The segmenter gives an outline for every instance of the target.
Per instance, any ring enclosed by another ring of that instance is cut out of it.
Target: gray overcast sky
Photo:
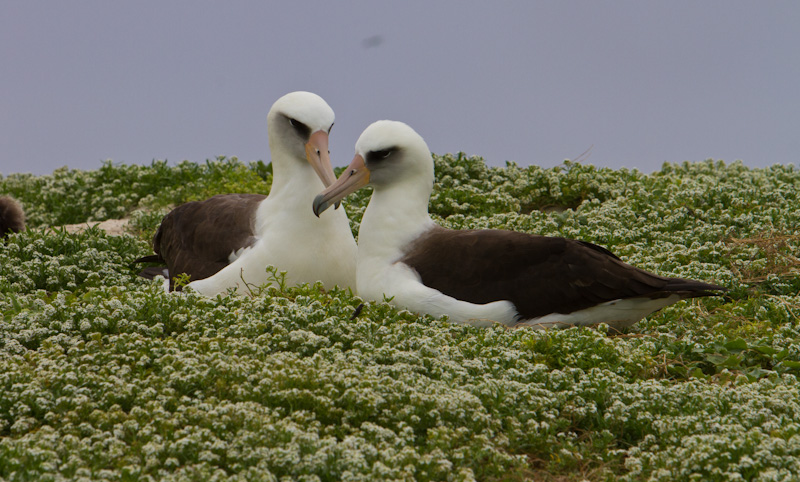
[[[242,161],[269,159],[265,115],[274,100],[292,90],[311,90],[326,99],[338,116],[331,138],[332,160],[339,166],[349,163],[358,134],[372,121],[384,118],[405,121],[422,134],[435,153],[464,151],[500,166],[507,160],[550,167],[594,147],[586,163],[654,171],[665,161],[740,160],[752,167],[799,162],[800,141],[800,2],[686,1],[528,1],[371,1],[215,2],[191,1],[0,1],[0,173],[29,172],[45,174],[60,166],[96,170],[106,158],[123,163],[149,163],[154,159],[203,161],[218,155],[238,156]]]

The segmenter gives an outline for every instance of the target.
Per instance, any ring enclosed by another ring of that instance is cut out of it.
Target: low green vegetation
[[[362,300],[347,290],[323,291],[320,286],[284,286],[278,272],[273,287],[255,290],[254,297],[207,297],[164,293],[158,282],[139,279],[130,261],[150,252],[149,241],[162,215],[175,204],[224,192],[269,192],[272,166],[223,158],[199,164],[132,166],[107,163],[95,171],[58,170],[49,176],[11,175],[0,178],[0,192],[20,199],[28,214],[29,229],[0,243],[0,481],[57,480],[470,481],[650,481],[797,480],[800,463],[800,171],[790,165],[759,169],[719,162],[667,164],[653,175],[568,162],[556,168],[520,167],[488,168],[481,159],[458,154],[436,157],[437,182],[430,210],[439,223],[452,228],[488,227],[578,238],[604,245],[630,263],[661,274],[712,281],[730,288],[726,296],[681,302],[652,315],[621,335],[604,327],[547,331],[461,326]],[[96,228],[70,235],[58,225],[130,216],[129,235],[111,236]],[[346,206],[356,231],[370,192],[349,197]]]

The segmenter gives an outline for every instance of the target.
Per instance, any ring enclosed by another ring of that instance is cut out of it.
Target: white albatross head
[[[308,162],[326,187],[330,185],[336,180],[331,163],[329,149],[329,134],[335,119],[333,109],[319,96],[310,92],[298,91],[284,95],[273,104],[267,117],[269,142],[273,163]]]
[[[381,120],[373,123],[364,130],[356,143],[356,154],[352,161],[335,183],[329,186],[315,198],[313,205],[314,212],[318,216],[331,205],[340,201],[346,196],[364,186],[371,185],[377,192],[390,186],[408,185],[413,186],[421,186],[425,189],[430,189],[434,179],[434,168],[430,150],[422,137],[408,125],[397,121]]]

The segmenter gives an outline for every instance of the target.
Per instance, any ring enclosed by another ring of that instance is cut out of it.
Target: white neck
[[[268,230],[276,229],[280,232],[284,232],[294,226],[301,230],[303,226],[313,226],[317,227],[331,223],[342,223],[340,217],[346,216],[341,208],[338,212],[324,213],[318,220],[313,213],[313,198],[324,189],[324,185],[308,162],[304,159],[293,158],[291,154],[282,150],[279,146],[272,146],[272,158],[273,176],[271,189],[267,199],[263,201],[256,216],[254,229],[263,237]]]
[[[402,182],[376,187],[363,217],[359,231],[359,256],[379,257],[383,259],[396,259],[405,245],[424,231],[430,228],[433,223],[428,213],[428,205],[433,182],[421,182],[417,179],[407,179]]]
[[[295,202],[287,203],[287,207],[291,205],[299,205],[297,199],[303,199],[308,211],[313,214],[312,203],[315,196],[324,189],[324,185],[310,164],[304,159],[296,159],[288,152],[279,145],[271,147],[273,175],[272,185],[269,197],[275,199],[292,198]]]

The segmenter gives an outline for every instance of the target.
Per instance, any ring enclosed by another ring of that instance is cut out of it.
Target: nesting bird
[[[430,152],[423,138],[403,122],[379,121],[367,127],[358,140],[354,159],[338,180],[319,194],[313,201],[314,214],[320,215],[330,206],[361,187],[371,185],[374,190],[360,225],[357,264],[357,291],[360,296],[374,300],[390,299],[395,306],[436,316],[447,315],[451,321],[479,326],[500,323],[509,327],[527,325],[542,328],[605,323],[618,329],[630,326],[651,313],[680,300],[717,294],[724,287],[695,280],[663,277],[626,264],[605,248],[583,241],[500,230],[452,230],[437,226],[429,216],[428,205],[434,182],[434,166]]]
[[[25,215],[23,209],[16,200],[8,196],[0,196],[0,238],[4,238],[7,234],[19,232],[26,230]]]
[[[150,278],[163,273],[168,279],[184,272],[190,276],[189,288],[209,297],[232,288],[243,294],[247,292],[249,285],[257,286],[267,283],[271,275],[265,268],[270,265],[287,273],[286,281],[290,284],[321,281],[327,288],[355,286],[355,260],[357,248],[343,207],[331,212],[329,216],[317,219],[308,207],[318,192],[335,181],[328,148],[329,133],[334,122],[334,112],[322,98],[309,92],[293,92],[278,99],[271,108],[267,118],[268,134],[273,172],[273,182],[268,196],[253,194],[232,194],[218,195],[205,200],[183,204],[166,215],[153,239],[154,255],[136,260],[166,263],[167,269],[147,268],[140,274]]]

